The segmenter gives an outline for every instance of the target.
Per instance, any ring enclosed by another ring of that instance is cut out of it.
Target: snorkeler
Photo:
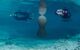
[[[26,21],[27,20],[32,20],[31,16],[30,18],[30,13],[26,12],[16,11],[18,12],[13,12],[15,13],[9,16],[13,16],[16,20]]]
[[[57,15],[62,17],[63,20],[69,20],[71,17],[71,15],[68,9],[57,9],[56,12]]]

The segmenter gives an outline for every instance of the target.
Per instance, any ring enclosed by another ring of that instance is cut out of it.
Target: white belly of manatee
[[[39,19],[39,24],[41,25],[45,25],[47,21],[46,17],[44,16],[39,16],[38,21]]]

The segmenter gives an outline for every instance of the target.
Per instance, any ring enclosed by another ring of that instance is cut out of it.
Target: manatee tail
[[[47,33],[45,27],[40,26],[37,34],[38,37],[43,38],[47,36]]]

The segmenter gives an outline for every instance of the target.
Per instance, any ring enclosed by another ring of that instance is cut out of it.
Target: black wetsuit
[[[63,14],[62,18],[67,19],[69,19],[71,16],[70,11],[69,13],[68,9],[62,9],[68,13],[63,12],[64,16]]]

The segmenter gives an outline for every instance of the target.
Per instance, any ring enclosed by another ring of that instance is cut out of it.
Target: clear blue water
[[[38,19],[39,15],[38,11],[39,7],[39,1],[37,0],[0,0],[0,42],[1,40],[0,46],[1,46],[0,48],[3,50],[5,50],[6,47],[8,49],[6,50],[10,50],[12,49],[16,50],[15,48],[19,49],[17,50],[22,50],[20,49],[24,50],[32,48],[35,50],[42,48],[40,49],[43,50],[50,50],[54,48],[56,47],[54,46],[58,47],[58,45],[63,46],[59,48],[63,48],[62,50],[64,50],[64,48],[67,48],[71,50],[72,49],[76,48],[77,46],[77,41],[80,40],[79,38],[80,38],[79,34],[80,36],[80,3],[79,5],[80,1],[78,0],[77,1],[73,0],[74,1],[66,0],[68,1],[62,0],[63,1],[59,0],[47,0],[47,11],[45,16],[47,17],[47,21],[46,30],[48,35],[47,36],[45,39],[39,39],[36,34],[37,34],[38,28],[39,28],[38,25]],[[14,19],[14,18],[9,15],[12,14],[16,11],[19,11],[17,10],[26,11],[30,12],[33,19],[32,21],[18,21]],[[71,14],[71,20],[67,22],[62,21],[60,17],[56,15],[55,14],[55,10],[59,8],[63,8],[64,7],[70,10]],[[64,44],[65,42],[66,44],[66,45]],[[3,47],[4,49],[2,49]],[[57,50],[56,48],[55,50]],[[64,46],[66,47],[63,47]],[[68,48],[69,47],[71,48]],[[46,49],[47,48],[49,49]]]

